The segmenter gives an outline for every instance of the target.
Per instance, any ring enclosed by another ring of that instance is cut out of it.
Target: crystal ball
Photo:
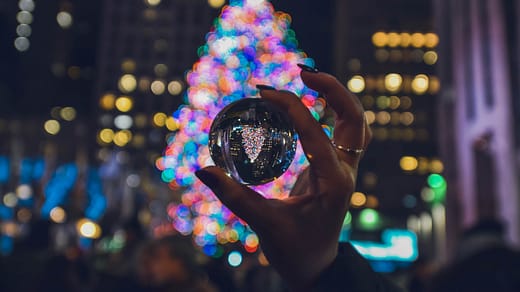
[[[265,100],[258,98],[245,98],[230,104],[217,114],[210,128],[208,145],[211,157],[216,165],[224,170],[238,182],[248,185],[259,185],[272,181],[284,173],[289,167],[296,153],[297,135],[287,114],[279,109],[274,105]]]

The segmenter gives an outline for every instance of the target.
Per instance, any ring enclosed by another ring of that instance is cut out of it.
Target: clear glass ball
[[[232,103],[224,108],[215,118],[211,126],[208,145],[211,156],[216,165],[222,168],[238,182],[249,185],[259,185],[272,181],[284,173],[289,167],[296,153],[297,135],[287,114],[265,100],[258,98],[246,98]]]

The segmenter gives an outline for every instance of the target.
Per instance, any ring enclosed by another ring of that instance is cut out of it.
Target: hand
[[[305,106],[301,102],[297,96],[289,92],[264,89],[260,92],[261,97],[273,103],[289,114],[299,135],[303,149],[311,165],[302,174],[293,188],[290,197],[283,200],[267,199],[249,188],[236,182],[218,167],[207,167],[195,173],[230,210],[247,222],[258,235],[262,249],[270,262],[294,290],[304,291],[310,287],[324,269],[332,263],[337,254],[339,234],[347,211],[351,194],[354,191],[358,165],[362,154],[342,150],[334,146]],[[336,144],[353,149],[366,149],[372,135],[364,117],[364,111],[358,99],[352,94],[333,76],[302,66],[301,78],[307,86],[323,94],[336,114],[334,140]]]

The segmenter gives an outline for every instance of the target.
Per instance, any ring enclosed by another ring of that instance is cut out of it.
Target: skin
[[[310,165],[300,176],[292,190],[289,198],[283,200],[267,199],[247,187],[236,182],[218,167],[209,167],[199,170],[196,174],[230,210],[247,222],[258,235],[264,252],[271,264],[287,282],[294,291],[308,291],[316,279],[333,261],[337,255],[338,239],[342,223],[349,206],[350,197],[354,190],[358,166],[361,155],[345,152],[334,147],[322,129],[296,95],[290,92],[265,89],[260,91],[261,97],[273,103],[288,113],[293,122]],[[371,132],[364,118],[364,111],[357,97],[352,94],[334,77],[326,73],[302,71],[301,78],[307,86],[323,94],[329,104],[336,113],[334,136],[335,143],[353,149],[366,149],[371,137]]]

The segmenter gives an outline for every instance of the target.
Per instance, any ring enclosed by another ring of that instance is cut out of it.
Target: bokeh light
[[[225,0],[208,0],[208,4],[213,8],[218,8],[222,7],[225,3]]]
[[[402,170],[407,171],[412,171],[416,169],[417,169],[419,162],[418,164],[418,160],[414,157],[410,156],[403,156],[400,160],[400,166]]]
[[[133,107],[133,102],[131,98],[126,96],[122,96],[116,99],[115,102],[115,106],[118,110],[122,112],[126,112],[130,111]]]
[[[44,128],[47,133],[51,135],[55,135],[58,134],[61,128],[60,123],[56,120],[47,120],[44,124]]]
[[[57,206],[50,210],[50,218],[53,222],[57,223],[61,223],[65,222],[66,218],[66,213],[64,209],[58,206]]]
[[[348,81],[347,85],[348,89],[354,93],[358,93],[362,92],[365,88],[365,81],[363,77],[359,75],[355,75]]]
[[[106,94],[102,96],[99,102],[100,107],[105,110],[110,110],[114,109],[116,97],[112,94]]]
[[[232,251],[228,256],[228,261],[229,265],[233,267],[237,267],[241,265],[242,263],[242,256],[240,252],[236,251]]]
[[[76,110],[72,107],[65,107],[60,110],[60,115],[63,120],[68,121],[73,121],[76,117]]]
[[[71,14],[70,13],[65,11],[62,11],[58,13],[56,17],[56,20],[58,24],[61,28],[66,29],[72,26],[73,22],[73,18]]]
[[[386,75],[384,80],[385,84],[385,88],[390,92],[394,93],[399,91],[401,87],[403,79],[401,75],[396,73],[391,73]]]
[[[365,204],[367,200],[366,195],[360,192],[354,192],[351,197],[351,198],[350,202],[353,207],[361,207]]]
[[[137,86],[137,81],[134,75],[130,74],[124,74],[120,79],[118,85],[119,89],[124,93],[129,93],[135,90]]]

